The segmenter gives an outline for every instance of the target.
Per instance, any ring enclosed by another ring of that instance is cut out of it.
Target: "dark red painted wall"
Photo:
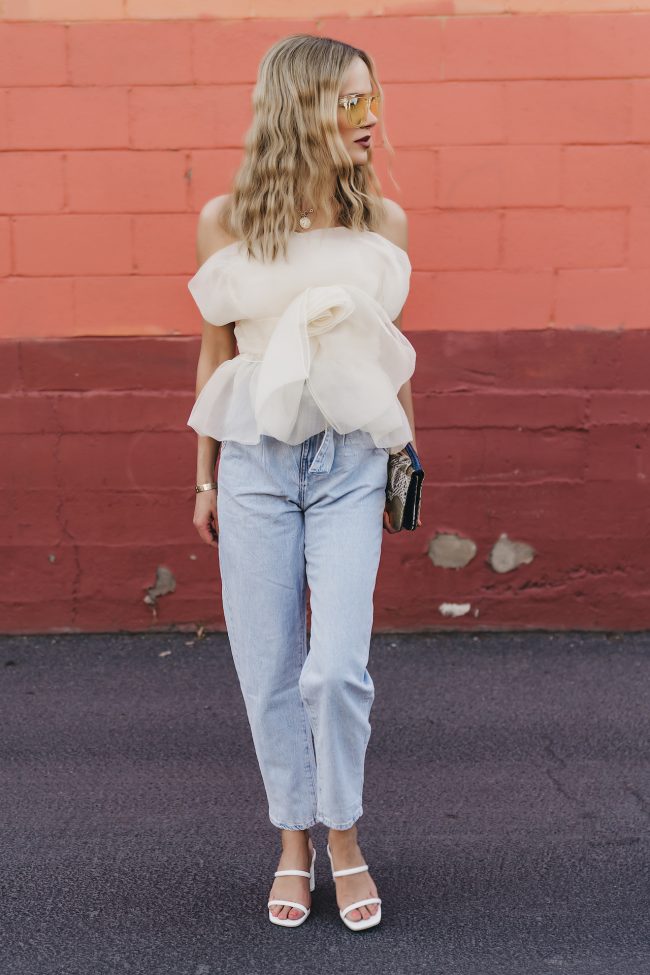
[[[418,442],[426,472],[421,529],[385,539],[375,598],[376,630],[448,628],[490,629],[509,628],[644,629],[650,627],[650,396],[648,378],[650,331],[545,330],[498,332],[408,332],[419,357],[413,384]],[[192,403],[199,339],[191,337],[114,337],[0,342],[3,586],[0,595],[1,631],[10,632],[224,628],[217,552],[201,543],[193,528],[195,435],[185,423]],[[532,547],[531,560],[503,573],[490,564],[491,549],[502,535]],[[442,567],[430,553],[430,544],[448,533],[453,551],[468,538],[476,544],[475,556],[462,568]],[[155,609],[143,601],[160,565],[170,569],[176,590],[158,599]]]

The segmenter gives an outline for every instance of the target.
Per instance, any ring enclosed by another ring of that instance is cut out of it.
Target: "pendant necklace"
[[[313,207],[309,209],[301,212],[301,216],[299,222],[300,226],[304,229],[308,229],[311,225],[311,221],[308,214],[315,212]]]

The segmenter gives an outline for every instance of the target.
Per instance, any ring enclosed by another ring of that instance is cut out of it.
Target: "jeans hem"
[[[270,816],[269,817],[271,823],[278,828],[289,830],[303,830],[316,825],[317,819],[313,818],[309,821],[301,824],[291,824],[279,821]]]
[[[317,812],[316,814],[318,821],[330,828],[340,830],[349,829],[363,813],[363,808],[360,806],[357,811],[352,817],[352,818],[344,822],[338,822],[331,818],[322,815]]]

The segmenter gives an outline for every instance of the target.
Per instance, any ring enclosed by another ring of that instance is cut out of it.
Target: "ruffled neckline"
[[[318,228],[308,231],[291,231],[292,235],[301,237],[305,237],[315,233],[337,231],[345,231],[357,235],[370,235],[379,239],[398,251],[402,255],[408,259],[408,255],[405,250],[383,235],[368,229],[358,231],[344,226],[336,226],[332,227]]]

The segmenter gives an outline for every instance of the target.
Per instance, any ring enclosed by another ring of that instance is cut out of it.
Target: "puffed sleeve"
[[[188,288],[203,318],[212,325],[221,326],[238,320],[241,316],[238,310],[232,287],[230,268],[230,255],[218,250],[202,264],[194,275],[188,282]]]

